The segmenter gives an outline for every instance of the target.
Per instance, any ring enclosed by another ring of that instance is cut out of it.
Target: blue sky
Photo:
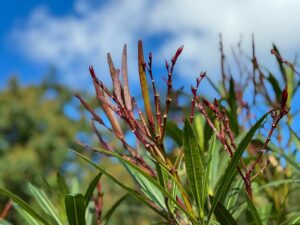
[[[59,80],[74,88],[88,87],[91,83],[88,74],[88,65],[94,65],[97,73],[103,78],[108,78],[108,71],[106,63],[106,53],[111,52],[118,66],[120,62],[122,47],[125,42],[128,46],[129,68],[132,86],[137,82],[137,41],[143,38],[146,52],[152,50],[155,58],[155,65],[163,65],[165,59],[169,59],[178,47],[183,44],[185,48],[177,67],[178,76],[187,83],[192,83],[199,72],[206,70],[212,79],[218,80],[219,68],[218,33],[222,33],[226,51],[230,55],[230,46],[236,45],[242,36],[242,45],[246,51],[250,49],[251,43],[251,33],[255,34],[258,59],[265,65],[273,67],[274,58],[270,53],[272,41],[277,44],[286,58],[292,60],[295,54],[299,53],[300,47],[300,32],[298,22],[300,18],[300,2],[296,0],[256,0],[248,1],[226,0],[199,1],[193,0],[179,0],[175,2],[170,0],[156,1],[144,0],[146,1],[126,0],[122,1],[66,0],[61,1],[53,0],[44,1],[38,0],[12,0],[1,2],[0,13],[0,87],[4,87],[5,83],[10,76],[17,74],[23,84],[38,83],[52,65],[57,68]],[[163,75],[162,67],[157,67],[158,78]]]

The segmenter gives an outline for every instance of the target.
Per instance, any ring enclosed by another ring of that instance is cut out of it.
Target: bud
[[[283,110],[285,108],[288,96],[287,87],[286,85],[284,89],[282,92],[281,107]]]
[[[171,61],[172,61],[173,64],[175,64],[177,60],[177,59],[182,52],[183,50],[183,44],[182,47],[181,45],[179,49],[178,47],[178,49],[173,57]]]
[[[96,77],[93,66],[89,66],[89,70],[92,77],[95,78]]]

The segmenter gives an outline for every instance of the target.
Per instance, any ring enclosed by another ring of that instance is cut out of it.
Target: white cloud
[[[20,26],[15,27],[12,32],[12,40],[16,42],[16,47],[27,57],[31,60],[43,63],[50,63],[57,65],[63,75],[62,79],[70,84],[77,87],[84,82],[89,82],[87,75],[87,67],[91,64],[95,65],[97,71],[103,75],[108,73],[106,62],[106,53],[110,51],[117,60],[115,64],[119,63],[123,43],[127,43],[129,51],[129,62],[131,74],[136,74],[136,43],[139,38],[160,37],[167,33],[169,38],[153,50],[159,60],[170,57],[179,45],[184,44],[185,48],[178,69],[183,76],[193,77],[203,70],[208,70],[215,75],[219,68],[218,35],[220,31],[223,36],[225,46],[236,45],[242,33],[244,46],[250,47],[251,33],[255,34],[258,57],[266,64],[270,63],[272,57],[269,52],[272,42],[275,42],[286,56],[291,57],[299,50],[300,31],[298,28],[300,1],[296,0],[253,0],[249,1],[241,0],[214,0],[210,1],[184,0],[173,1],[169,0],[159,1],[137,1],[133,0],[115,1],[106,1],[102,6],[92,1],[77,0],[74,5],[74,14],[57,17],[53,15],[44,7],[36,8],[26,22]],[[153,47],[151,43],[145,41],[145,45]]]

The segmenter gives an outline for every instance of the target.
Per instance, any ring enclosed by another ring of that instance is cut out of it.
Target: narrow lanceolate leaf
[[[138,46],[138,61],[139,75],[141,88],[144,102],[144,104],[148,120],[149,123],[152,128],[154,128],[154,120],[151,108],[151,104],[149,96],[146,73],[145,68],[145,63],[144,58],[142,41],[140,40],[139,39]]]
[[[222,225],[237,225],[237,223],[230,212],[224,207],[224,205],[219,202],[218,203],[215,210],[215,215],[217,219],[220,223]]]
[[[291,100],[293,96],[293,92],[295,89],[295,83],[296,85],[295,78],[295,72],[290,68],[288,68],[287,71],[287,98],[286,105],[289,107],[291,103]]]
[[[47,196],[46,195],[43,190],[41,190],[37,188],[31,184],[29,184],[29,189],[32,194],[39,205],[46,214],[48,214],[54,219],[56,223],[61,225],[62,223],[59,218],[56,212],[54,207]]]
[[[130,161],[115,153],[114,152],[99,148],[95,149],[94,150],[104,154],[109,155],[118,159],[127,166],[134,170],[146,179],[161,193],[176,205],[177,209],[179,210],[187,216],[192,222],[196,221],[192,213],[193,212],[189,212],[178,203],[176,199],[174,199],[167,189],[161,186],[159,182],[138,166]],[[73,152],[82,157],[84,157],[75,151]],[[87,160],[91,163],[93,163],[85,157],[83,159]],[[103,174],[105,174],[108,173],[101,170]],[[100,169],[99,165],[96,168]],[[176,184],[179,186],[178,182]],[[167,169],[166,172],[168,172]]]
[[[85,205],[86,203],[85,207],[87,208],[93,194],[94,190],[98,183],[102,175],[101,171],[91,182],[88,187],[88,189],[87,189],[84,197],[85,199]]]
[[[130,194],[125,194],[125,195],[118,200],[118,201],[113,204],[113,206],[109,209],[105,215],[102,220],[105,221],[104,225],[107,225],[108,224],[113,213],[117,208],[129,195]]]
[[[134,180],[138,183],[142,191],[150,200],[154,202],[162,209],[167,210],[166,205],[164,200],[164,196],[158,188],[150,182],[149,181],[147,178],[136,170],[126,164],[124,165],[132,176]]]
[[[118,185],[126,191],[132,196],[146,205],[155,212],[162,216],[164,219],[166,215],[155,207],[153,205],[149,200],[138,192],[131,188],[125,185],[120,181],[112,175],[109,173],[103,168],[97,165],[90,160],[88,158],[77,152],[72,150],[74,153],[87,162],[95,168],[100,171],[109,179],[113,182]],[[108,151],[106,152],[110,152],[110,153],[112,152]]]
[[[62,175],[62,174],[58,172],[56,178],[57,184],[60,192],[64,195],[70,193],[70,192],[69,188],[65,179]]]
[[[250,197],[246,192],[245,196],[246,194],[246,199],[249,211],[250,211],[252,218],[253,218],[254,224],[259,225],[263,225],[262,221],[257,210]]]
[[[203,182],[205,174],[204,173],[204,168],[202,163],[200,147],[190,123],[186,118],[183,133],[183,146],[185,163],[187,174],[188,179],[194,199],[197,205],[199,211],[199,215],[203,218],[203,212],[204,198],[203,194],[205,186]]]
[[[46,225],[50,225],[50,223],[42,216],[37,212],[28,204],[17,196],[10,192],[5,189],[4,189],[0,187],[0,193],[1,193],[6,196],[12,200],[17,204],[30,215],[34,218],[41,222],[42,223]]]
[[[240,194],[243,183],[243,179],[240,177],[239,177],[234,185],[233,189],[231,190],[230,191],[227,197],[228,197],[226,203],[226,205],[227,209],[231,211],[232,213],[232,210],[235,205],[239,195]]]
[[[211,163],[212,161],[213,151],[215,151],[215,149],[216,135],[214,134],[211,138],[209,142],[208,156],[206,161],[205,170],[204,186],[204,190],[203,197],[205,200],[206,196],[209,196],[209,192],[210,174]]]
[[[82,194],[78,194],[74,195],[68,194],[65,198],[65,204],[69,225],[85,225],[85,200],[83,195]]]
[[[236,152],[235,152],[226,169],[225,172],[221,178],[213,200],[212,204],[208,217],[208,222],[218,202],[223,200],[237,174],[236,169],[239,163],[240,159],[246,148],[256,132],[262,124],[265,119],[269,114],[271,112],[267,112],[269,113],[264,114],[256,123],[245,136],[239,145]]]
[[[16,204],[14,204],[14,208],[21,217],[23,219],[22,223],[24,224],[33,225],[41,225],[40,221],[37,220],[29,214],[23,209]],[[0,221],[0,225],[6,225],[1,223],[1,218]],[[10,223],[9,225],[11,225]]]
[[[275,57],[278,63],[281,73],[282,76],[285,82],[286,84],[287,82],[287,75],[286,71],[284,67],[284,63],[277,57]],[[273,45],[273,49],[277,54],[277,55],[281,56],[279,51],[276,45],[274,43]]]
[[[235,93],[234,84],[234,80],[231,76],[230,81],[230,86],[229,90],[228,103],[230,107],[230,113],[228,115],[230,118],[232,128],[235,134],[238,133],[239,127],[238,121],[237,108],[236,98]]]
[[[279,84],[277,80],[272,73],[269,73],[269,77],[267,79],[270,83],[275,93],[277,102],[280,102],[281,98],[281,90]]]
[[[127,47],[128,46],[124,45],[122,57],[122,72],[123,90],[125,104],[127,109],[130,110],[132,109],[131,99],[129,87],[128,76],[127,56]]]

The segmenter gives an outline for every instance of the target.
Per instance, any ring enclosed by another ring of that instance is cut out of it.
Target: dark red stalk
[[[162,130],[160,140],[162,142],[164,137],[166,126],[167,119],[170,107],[171,101],[172,103],[172,98],[171,94],[172,90],[172,78],[174,67],[179,56],[181,54],[183,50],[183,46],[181,46],[176,52],[174,56],[172,57],[171,62],[171,67],[169,67],[169,65],[166,60],[166,69],[168,73],[167,86],[167,94],[166,98],[165,109],[163,117]]]
[[[150,51],[149,56],[149,60],[147,69],[151,79],[153,92],[154,96],[155,106],[156,117],[158,130],[158,134],[156,134],[156,137],[157,141],[161,138],[162,132],[162,125],[161,127],[162,122],[161,113],[161,109],[160,96],[156,89],[155,82],[153,75],[152,66],[152,54]]]
[[[97,196],[94,200],[95,212],[96,213],[97,225],[101,225],[101,217],[103,210],[103,199],[102,186],[100,182],[98,182],[97,187]]]
[[[12,205],[13,205],[11,200],[9,200],[6,204],[3,210],[0,215],[0,219],[5,219],[7,216],[12,207]]]

